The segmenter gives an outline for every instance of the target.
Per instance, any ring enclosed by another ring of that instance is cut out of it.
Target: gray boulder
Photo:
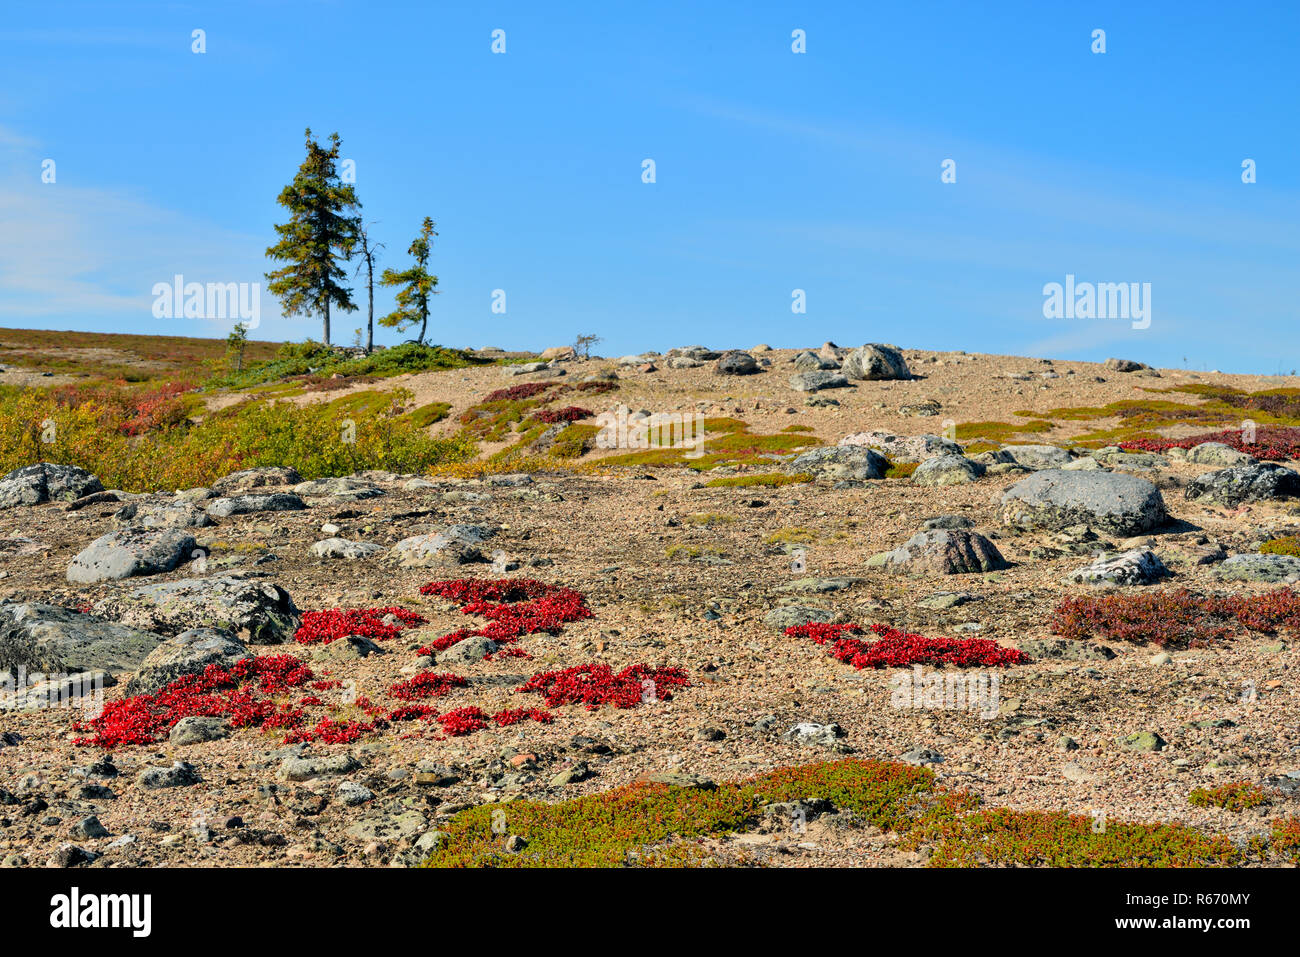
[[[933,457],[924,461],[916,468],[911,477],[914,484],[931,487],[970,483],[976,481],[983,472],[983,467],[961,455],[951,454]]]
[[[879,453],[866,447],[850,446],[817,447],[799,455],[785,467],[792,474],[804,473],[813,475],[818,481],[858,481],[882,479],[888,466],[887,460]]]
[[[983,536],[971,531],[942,529],[919,532],[893,551],[880,553],[866,560],[868,567],[881,567],[893,571],[955,574],[987,572],[1007,568],[1007,563],[995,545]]]
[[[936,456],[947,455],[961,455],[964,451],[959,444],[945,437],[933,434],[925,434],[914,436],[901,436],[882,430],[846,434],[836,445],[843,446],[864,446],[874,448],[886,455],[891,462],[900,463],[920,462]]]
[[[294,511],[306,509],[306,505],[298,495],[290,493],[270,493],[268,494],[250,494],[216,498],[209,501],[205,509],[209,515],[215,517],[229,517],[235,515],[274,511]]]
[[[69,581],[86,584],[171,571],[192,557],[196,549],[196,541],[192,535],[177,528],[140,529],[109,532],[94,541],[74,557],[65,574]]]
[[[1224,467],[1257,464],[1257,459],[1228,445],[1218,442],[1206,442],[1190,447],[1182,456],[1185,460],[1192,463]]]
[[[477,546],[492,537],[494,531],[477,525],[457,524],[435,533],[427,533],[403,539],[393,546],[391,554],[407,567],[418,567],[446,562],[460,564],[485,560]]]
[[[186,528],[205,527],[215,524],[203,509],[188,501],[177,499],[155,503],[145,502],[131,502],[124,505],[114,513],[114,520],[128,527],[163,528]]]
[[[791,361],[797,371],[802,372],[808,372],[822,370],[834,370],[840,368],[840,364],[837,360],[824,357],[810,351],[806,350],[796,355]]]
[[[1000,450],[1004,457],[999,460],[1004,461],[1008,460],[1026,468],[1037,470],[1061,468],[1071,463],[1073,458],[1068,451],[1054,446],[1046,445],[1007,445]]]
[[[57,606],[31,603],[0,604],[0,672],[12,672],[21,667],[29,673],[84,672],[101,670],[113,673],[136,670],[163,639],[161,635]]]
[[[729,350],[721,355],[716,364],[716,370],[719,374],[728,375],[747,375],[760,372],[761,368],[755,359],[747,353],[739,350]]]
[[[1168,570],[1154,553],[1146,549],[1134,549],[1112,556],[1102,555],[1088,565],[1073,572],[1065,578],[1065,583],[1087,584],[1142,585],[1149,584],[1169,574]]]
[[[879,344],[866,344],[851,351],[842,363],[841,370],[849,379],[874,380],[890,380],[911,379],[911,374],[900,352],[890,346]]]
[[[293,468],[274,466],[259,466],[228,474],[213,482],[211,488],[216,495],[228,496],[260,488],[292,485],[302,481],[302,476]]]
[[[824,389],[841,388],[846,388],[850,386],[849,380],[842,374],[825,370],[821,371],[807,371],[798,373],[790,377],[789,383],[792,389],[803,392],[816,392]]]
[[[103,485],[96,476],[78,467],[45,462],[41,462],[13,470],[0,479],[0,509],[24,505],[35,505],[50,501],[72,501],[92,493],[105,491]]]
[[[223,739],[230,736],[230,724],[225,718],[212,716],[188,716],[181,719],[169,731],[169,740],[173,745],[184,746]]]
[[[1013,485],[1002,495],[1002,519],[1006,525],[1017,528],[1058,530],[1081,524],[1100,532],[1124,536],[1133,536],[1156,529],[1168,519],[1163,498],[1155,485],[1145,479],[1127,474],[1096,471],[1045,470],[1036,472]]]
[[[150,584],[103,599],[94,606],[98,614],[117,619],[125,624],[169,634],[178,634],[192,629],[204,627],[228,630],[255,644],[278,644],[291,640],[301,623],[301,614],[286,591],[274,584],[233,577],[205,577]]]
[[[1300,495],[1300,475],[1278,464],[1272,462],[1235,466],[1201,475],[1190,481],[1185,491],[1185,498],[1234,508],[1244,502],[1254,502]]]
[[[827,623],[832,621],[834,614],[824,609],[794,605],[775,608],[768,612],[764,618],[764,625],[774,630],[783,631],[788,628],[814,623]]]
[[[129,695],[155,693],[163,687],[188,675],[201,674],[209,664],[228,669],[250,655],[245,645],[230,631],[211,628],[196,628],[165,639],[146,656],[125,688]]]

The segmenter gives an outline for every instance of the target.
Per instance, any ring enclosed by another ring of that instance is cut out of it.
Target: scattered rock
[[[135,671],[162,640],[161,635],[57,606],[29,603],[0,605],[0,671],[22,668],[29,673],[61,673],[103,671],[115,674],[125,671]]]
[[[757,373],[761,371],[760,367],[755,359],[747,353],[739,350],[731,350],[722,354],[717,361],[716,370],[721,375],[747,375]]]
[[[302,482],[302,477],[295,469],[276,466],[260,466],[235,472],[218,479],[211,486],[213,493],[218,495],[227,496],[270,486],[288,486]]]
[[[1132,585],[1146,585],[1168,575],[1169,571],[1154,553],[1146,549],[1135,549],[1111,556],[1100,556],[1090,564],[1071,573],[1065,578],[1065,583]]]
[[[383,546],[369,542],[353,541],[338,537],[332,537],[314,543],[310,548],[310,554],[314,557],[318,558],[354,560],[368,558],[384,551]]]
[[[1246,502],[1254,502],[1300,495],[1300,474],[1275,463],[1270,462],[1235,466],[1200,475],[1187,484],[1185,495],[1187,499],[1230,507],[1235,507]]]
[[[911,379],[911,374],[901,354],[892,347],[880,344],[866,344],[851,351],[843,361],[841,367],[842,372],[850,379],[871,380],[890,380]]]
[[[176,761],[170,768],[150,767],[141,771],[137,777],[136,782],[141,787],[152,790],[189,786],[200,783],[202,779],[194,766],[186,762]]]
[[[99,479],[85,470],[77,467],[45,462],[41,462],[13,470],[0,479],[0,509],[10,508],[22,505],[34,505],[52,501],[73,501],[94,493],[106,491]]]
[[[1271,583],[1300,580],[1300,558],[1286,555],[1249,553],[1231,556],[1217,565],[1212,572],[1213,576],[1220,580],[1250,581]]]
[[[916,468],[911,477],[913,483],[922,486],[944,486],[974,482],[979,478],[984,468],[962,455],[950,454],[936,456],[925,460]]]
[[[264,512],[305,510],[307,506],[298,495],[289,493],[273,493],[269,494],[251,494],[211,499],[206,507],[207,514],[214,517],[223,517]]]
[[[109,532],[94,541],[74,557],[65,574],[69,581],[85,584],[167,572],[193,557],[196,550],[196,542],[193,536],[177,528],[157,528]]]
[[[817,480],[826,482],[875,480],[882,479],[888,466],[886,459],[877,452],[869,448],[853,446],[817,447],[797,456],[786,467],[787,472],[793,474],[804,473],[813,475]]]
[[[866,560],[869,567],[883,567],[889,570],[949,574],[988,572],[1009,567],[994,543],[978,533],[962,530],[932,530],[917,533],[893,551],[880,553]]]
[[[195,744],[227,738],[230,734],[230,725],[226,719],[212,716],[188,716],[180,719],[169,732],[169,740],[173,745],[182,746]]]
[[[1151,531],[1164,523],[1168,518],[1162,496],[1156,486],[1145,479],[1125,474],[1102,472],[1070,472],[1062,470],[1046,470],[1036,472],[1012,486],[1001,498],[1004,524],[1021,529],[1043,528],[1057,530],[1082,523],[1098,531],[1125,536]]]
[[[125,624],[176,635],[193,628],[215,628],[231,631],[257,644],[278,644],[291,640],[301,624],[300,613],[287,592],[274,584],[232,577],[206,577],[144,585],[123,595],[112,595],[94,605],[96,613],[119,620]]]
[[[150,694],[185,676],[201,674],[209,664],[225,669],[250,656],[245,645],[229,631],[199,627],[165,639],[147,655],[126,686],[127,695]]]

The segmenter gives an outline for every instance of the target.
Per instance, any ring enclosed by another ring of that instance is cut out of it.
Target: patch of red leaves
[[[533,418],[541,422],[549,424],[556,424],[561,422],[570,423],[593,417],[594,413],[591,410],[575,406],[569,406],[555,410],[540,410],[532,414]]]
[[[427,620],[416,613],[395,606],[391,607],[346,610],[340,609],[306,612],[302,618],[302,624],[295,634],[295,641],[302,644],[329,643],[347,636],[356,635],[376,640],[386,640],[396,637],[402,629],[424,624]],[[393,625],[382,620],[390,616],[397,621]]]
[[[1207,433],[1180,439],[1147,439],[1131,440],[1119,443],[1120,447],[1126,450],[1162,453],[1172,448],[1187,449],[1206,442],[1219,442],[1261,460],[1280,461],[1300,458],[1300,428],[1279,426],[1258,426],[1255,431],[1255,442],[1245,442],[1241,429],[1231,429]]]
[[[88,744],[107,749],[123,746],[152,743],[160,739],[182,718],[190,716],[226,716],[233,727],[298,728],[303,720],[303,711],[288,704],[277,704],[272,698],[304,685],[313,678],[313,672],[299,659],[291,655],[252,656],[227,669],[211,664],[200,675],[189,675],[167,685],[154,694],[137,695],[106,703],[100,715],[75,726],[75,730],[91,732],[90,736],[74,739],[74,744]]]
[[[464,677],[451,673],[437,673],[429,671],[421,673],[405,681],[399,682],[390,687],[389,693],[400,699],[407,700],[444,696],[455,688],[466,687],[468,683]]]
[[[992,640],[976,638],[958,639],[941,637],[935,638],[909,633],[881,624],[872,624],[869,629],[878,637],[873,641],[841,636],[847,634],[864,634],[864,629],[854,624],[832,625],[814,623],[785,629],[785,635],[792,637],[807,637],[819,644],[831,644],[828,653],[835,659],[859,669],[949,664],[959,667],[1001,667],[1028,662],[1028,657],[1018,650],[1002,647]]]
[[[552,387],[553,383],[525,383],[493,391],[484,397],[483,402],[504,401],[517,401],[532,398],[545,392]]]
[[[555,671],[537,673],[516,690],[523,692],[534,692],[542,695],[548,706],[553,707],[574,703],[584,704],[588,710],[594,710],[606,703],[622,709],[631,708],[647,699],[669,700],[672,696],[672,687],[689,687],[687,675],[682,669],[674,667],[657,668],[642,664],[630,666],[615,674],[607,664],[588,664]]]
[[[1176,648],[1200,647],[1230,637],[1234,626],[1269,635],[1279,630],[1300,631],[1300,595],[1287,588],[1280,588],[1270,592],[1254,595],[1219,595],[1199,596],[1186,589],[1125,595],[1067,597],[1057,605],[1051,623],[1052,632],[1067,638],[1099,638]]]
[[[542,632],[557,633],[565,623],[592,617],[592,613],[585,603],[585,597],[579,592],[530,579],[477,580],[461,579],[430,582],[419,589],[422,595],[436,595],[462,606],[463,613],[487,618],[490,624],[480,629],[460,629],[438,639],[417,653],[428,654],[442,651],[471,636],[482,636],[501,644],[507,644],[525,635]]]

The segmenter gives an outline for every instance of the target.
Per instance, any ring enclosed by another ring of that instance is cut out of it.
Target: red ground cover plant
[[[965,639],[935,638],[909,633],[881,624],[872,624],[869,629],[878,637],[873,641],[841,636],[847,634],[864,634],[866,630],[855,624],[830,625],[814,623],[785,629],[785,635],[792,637],[807,637],[822,645],[831,644],[828,652],[834,659],[858,668],[909,667],[916,664],[937,666],[948,664],[960,667],[1001,667],[1028,662],[1029,658],[1018,650],[1002,647],[990,639],[969,638]]]
[[[485,396],[482,402],[505,401],[517,401],[533,398],[545,392],[553,387],[553,383],[525,383],[494,391]]]
[[[407,680],[399,682],[390,687],[389,693],[398,698],[405,700],[411,700],[419,698],[442,697],[456,688],[465,687],[469,684],[464,677],[451,673],[437,673],[429,671],[421,673]]]
[[[396,607],[343,610],[339,609],[307,612],[302,616],[302,624],[295,634],[295,641],[302,644],[329,643],[347,636],[356,635],[377,640],[386,640],[396,637],[402,629],[424,624],[427,620],[416,613]],[[396,619],[396,624],[385,623],[383,619],[390,616]]]
[[[530,579],[512,579],[490,580],[461,579],[430,582],[419,589],[422,595],[436,595],[462,606],[462,612],[488,619],[491,624],[479,629],[459,629],[418,650],[420,654],[437,653],[471,636],[487,637],[499,644],[507,644],[522,636],[542,632],[557,633],[565,623],[593,617],[582,593]]]
[[[555,671],[537,673],[516,690],[523,692],[534,692],[542,695],[548,706],[553,707],[574,703],[584,704],[588,710],[595,710],[605,703],[622,709],[631,708],[649,698],[668,701],[672,696],[672,687],[689,687],[687,675],[682,669],[674,667],[654,667],[642,664],[630,666],[615,674],[607,664],[588,664]]]
[[[543,423],[554,424],[562,422],[570,423],[593,417],[594,413],[591,410],[575,406],[570,406],[555,410],[540,410],[533,413],[533,418]]]
[[[1287,588],[1280,589],[1257,595],[1198,595],[1186,589],[1125,595],[1067,597],[1057,605],[1051,623],[1052,632],[1068,638],[1095,637],[1175,648],[1199,647],[1229,638],[1235,626],[1269,635],[1279,630],[1300,631],[1300,595]]]
[[[1171,448],[1187,449],[1205,442],[1219,442],[1259,459],[1277,461],[1300,458],[1300,427],[1262,426],[1255,429],[1254,442],[1245,442],[1241,429],[1231,429],[1207,433],[1181,439],[1143,439],[1120,442],[1120,447],[1127,450],[1163,453]]]
[[[154,694],[141,694],[106,703],[100,715],[74,726],[79,732],[91,732],[89,736],[74,739],[74,744],[88,744],[107,749],[157,742],[182,718],[190,716],[228,716],[233,727],[298,728],[304,720],[304,710],[272,699],[304,685],[313,678],[313,672],[299,659],[291,655],[251,656],[227,669],[211,664],[201,674],[186,676],[167,685]]]

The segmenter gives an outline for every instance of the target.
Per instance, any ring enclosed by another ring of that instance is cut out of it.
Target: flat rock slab
[[[367,542],[353,541],[338,537],[332,537],[314,543],[310,548],[311,556],[318,558],[341,559],[354,560],[368,558],[383,552],[384,548],[378,544]]]
[[[1055,470],[1042,470],[1034,473],[1009,488],[1002,497],[1002,517],[1005,524],[1014,528],[1060,530],[1075,525],[1085,525],[1097,531],[1128,537],[1150,531],[1165,523],[1168,517],[1162,496],[1154,484],[1140,477],[1120,473]]]
[[[1232,507],[1248,502],[1263,501],[1300,495],[1300,474],[1275,463],[1258,463],[1251,465],[1239,465],[1200,475],[1188,483],[1185,492],[1186,499]]]
[[[305,498],[331,498],[342,501],[359,501],[382,496],[386,494],[383,489],[369,482],[349,477],[337,477],[317,479],[295,485],[293,489],[294,493]]]
[[[286,591],[274,584],[232,577],[205,577],[150,584],[102,600],[95,605],[96,612],[130,625],[168,634],[178,634],[192,629],[204,627],[229,630],[252,643],[275,644],[290,641],[301,623],[301,615]]]
[[[56,606],[31,603],[0,604],[0,670],[7,671],[21,667],[29,673],[64,673],[102,670],[112,674],[136,670],[163,639],[163,635]]]
[[[485,560],[476,546],[494,536],[494,531],[479,525],[457,524],[435,533],[428,533],[403,539],[393,546],[391,554],[407,567],[418,567],[445,562],[460,564]]]
[[[87,495],[104,491],[103,485],[96,476],[79,467],[43,462],[13,470],[0,479],[0,509],[26,505],[35,505],[50,501],[74,501]]]
[[[285,511],[296,511],[306,509],[306,505],[298,495],[290,493],[271,493],[267,494],[251,494],[211,499],[205,508],[209,515],[215,517],[228,517],[236,515],[264,512]]]
[[[790,628],[812,623],[827,623],[832,621],[834,617],[833,613],[824,609],[802,606],[791,605],[773,609],[764,616],[764,624],[769,628],[780,631]]]
[[[1227,558],[1216,566],[1212,573],[1215,578],[1223,580],[1251,581],[1272,583],[1300,579],[1300,558],[1292,556],[1271,554],[1239,554]]]
[[[981,534],[965,530],[931,530],[917,533],[896,549],[873,556],[867,562],[868,567],[881,567],[894,571],[947,574],[979,573],[1007,568],[1007,563],[995,545]]]
[[[191,534],[176,528],[152,528],[109,532],[97,539],[75,556],[67,569],[66,576],[69,581],[84,584],[155,574],[171,571],[193,557],[197,547],[195,539]]]
[[[816,392],[824,389],[841,388],[848,388],[850,384],[849,380],[843,375],[837,372],[822,370],[812,370],[798,373],[790,377],[789,382],[792,389],[803,392]]]

